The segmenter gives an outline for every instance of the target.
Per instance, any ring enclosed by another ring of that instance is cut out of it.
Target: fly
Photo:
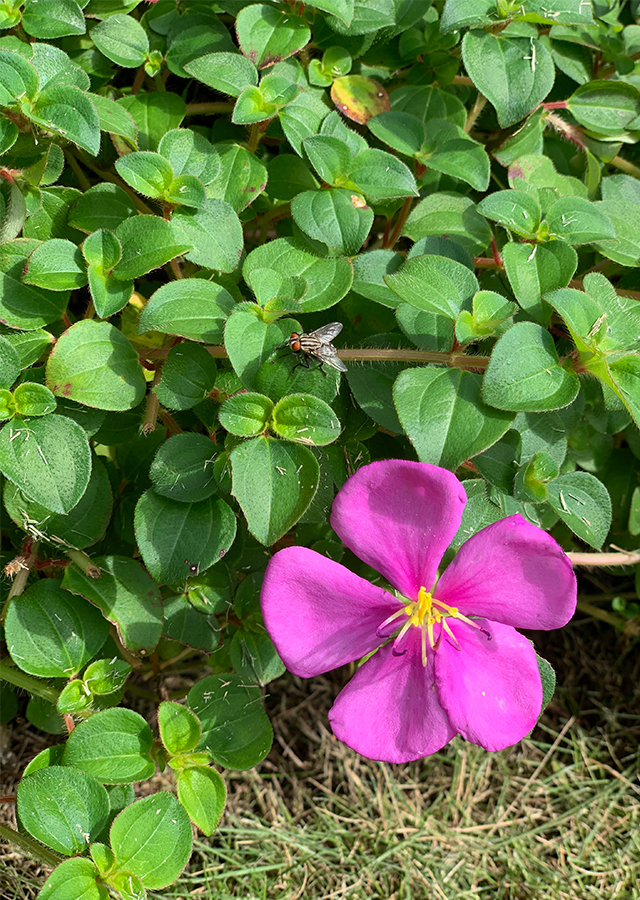
[[[340,332],[343,326],[338,322],[334,322],[308,333],[292,333],[284,343],[275,348],[277,350],[286,347],[294,353],[300,355],[300,360],[293,367],[292,371],[299,366],[310,368],[312,361],[318,362],[320,370],[326,377],[326,373],[322,368],[325,364],[341,372],[346,372],[347,368],[337,355],[336,349],[331,342]]]

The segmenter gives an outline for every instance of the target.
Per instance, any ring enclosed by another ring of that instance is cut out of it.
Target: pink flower
[[[433,465],[390,459],[361,467],[345,484],[334,501],[330,524],[342,540],[361,560],[378,571],[395,589],[395,595],[369,583],[343,566],[305,547],[289,547],[276,553],[268,565],[260,598],[266,628],[289,671],[310,678],[379,650],[363,664],[337,698],[328,715],[335,735],[351,748],[368,758],[401,764],[436,752],[456,734],[493,752],[516,743],[533,728],[541,711],[542,689],[534,648],[515,628],[550,630],[568,623],[576,607],[576,581],[569,559],[550,535],[515,514],[480,530],[462,546],[453,560],[437,580],[438,563],[459,528],[467,495],[454,474]]]

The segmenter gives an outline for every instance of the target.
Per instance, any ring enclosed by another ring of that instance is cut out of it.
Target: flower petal
[[[408,652],[401,657],[393,656],[390,643],[386,645],[366,661],[346,687],[341,691],[329,713],[329,719],[335,736],[361,755],[371,759],[394,763],[402,763],[421,758],[435,752],[444,746],[456,734],[438,701],[434,687],[433,654],[429,653],[426,667],[421,666],[420,635],[417,629],[413,629],[404,645]]]
[[[265,574],[261,594],[261,605],[266,628],[287,668],[298,676],[311,677],[360,658],[378,647],[382,640],[375,632],[387,617],[401,608],[396,598],[353,573],[341,565],[307,548],[293,546],[277,552],[270,561]]]
[[[476,615],[519,628],[548,630],[561,627],[570,620],[576,608],[577,584],[570,560],[552,537],[517,514],[501,520],[481,530],[463,545],[438,582],[435,596],[467,615]]]
[[[463,623],[447,619],[460,645],[458,650],[446,638],[435,655],[435,673],[438,698],[452,725],[465,739],[490,751],[499,750],[519,742],[535,725],[542,706],[542,686],[534,649],[530,642],[512,627],[482,619],[474,621],[491,633],[491,640],[483,633]]]
[[[387,460],[372,463],[359,468],[336,495],[330,522],[341,539],[359,558],[379,572],[408,599],[415,600],[421,587],[431,588],[440,559],[458,529],[466,499],[463,487],[453,474],[444,469],[424,463],[402,460]]]

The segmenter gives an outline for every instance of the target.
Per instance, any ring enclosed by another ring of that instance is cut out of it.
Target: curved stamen
[[[406,614],[404,606],[397,612],[393,614],[383,621],[377,629],[376,633],[378,637],[383,638],[390,637],[393,632],[393,629],[387,633],[384,633],[383,629],[387,626],[393,622],[398,618]]]
[[[406,648],[400,651],[399,646],[402,640],[407,633],[412,624],[412,619],[410,618],[405,624],[402,628],[395,640],[392,647],[392,654],[395,656],[399,656],[403,655],[407,652]]]

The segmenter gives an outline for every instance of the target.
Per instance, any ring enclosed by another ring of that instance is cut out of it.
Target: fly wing
[[[346,372],[347,368],[340,358],[337,355],[335,347],[329,343],[322,343],[313,352],[313,356],[324,364],[334,368],[339,371]]]
[[[309,333],[309,336],[311,336],[322,342],[330,343],[341,331],[343,327],[342,323],[338,322],[334,322],[323,326]]]

